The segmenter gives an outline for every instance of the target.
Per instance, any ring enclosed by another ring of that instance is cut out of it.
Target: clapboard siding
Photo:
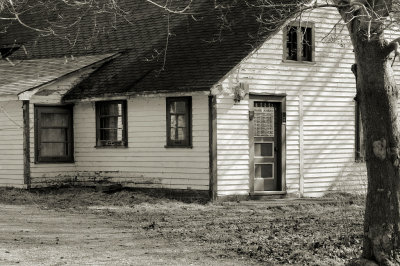
[[[240,104],[234,105],[231,97],[226,97],[223,95],[217,96],[217,174],[218,178],[217,187],[217,196],[231,194],[246,194],[248,193],[247,189],[249,185],[249,180],[248,176],[249,170],[249,160],[248,113],[248,101],[241,101]],[[233,155],[237,157],[232,157]]]
[[[22,101],[1,101],[0,104],[0,174],[0,186],[4,186],[23,187],[24,185],[23,139],[23,116]]]
[[[231,72],[219,85],[223,88],[223,93],[218,94],[217,109],[219,119],[217,128],[218,150],[218,166],[233,165],[242,172],[234,174],[218,167],[218,179],[236,182],[219,182],[218,195],[249,194],[249,173],[246,172],[249,153],[249,143],[245,139],[248,135],[248,96],[238,105],[234,105],[232,94],[229,94],[229,87],[240,82],[248,83],[250,92],[270,94],[286,94],[287,112],[286,135],[286,184],[288,193],[300,193],[300,162],[303,161],[304,196],[317,196],[331,190],[340,189],[365,188],[365,164],[355,162],[355,105],[353,99],[355,95],[355,79],[350,69],[354,61],[352,47],[345,28],[336,42],[326,42],[322,40],[332,39],[329,35],[340,17],[335,9],[318,9],[303,17],[305,21],[315,22],[315,63],[283,62],[282,30],[277,33]],[[237,158],[220,156],[222,150],[228,150],[232,154],[247,155]],[[300,105],[303,109],[303,116],[300,122]],[[300,135],[300,125],[302,125],[302,135]]]
[[[32,164],[32,183],[39,185],[69,180],[74,181],[95,181],[106,179],[123,183],[128,186],[161,188],[209,190],[209,154],[208,109],[208,98],[204,93],[192,96],[192,140],[193,148],[165,148],[166,140],[166,97],[137,97],[129,99],[127,104],[128,148],[95,148],[96,141],[95,102],[76,103],[74,107],[74,152],[75,164]]]

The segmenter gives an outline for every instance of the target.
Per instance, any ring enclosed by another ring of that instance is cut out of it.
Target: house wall
[[[24,176],[23,141],[23,116],[22,101],[0,101],[0,186],[24,187]]]
[[[162,188],[208,190],[209,184],[209,157],[208,124],[208,96],[203,93],[192,96],[192,122],[193,148],[165,148],[166,140],[166,96],[144,97],[138,97],[127,99],[128,148],[96,148],[95,102],[82,102],[76,103],[73,110],[74,114],[74,145],[75,163],[65,164],[58,163],[54,164],[34,164],[33,130],[31,142],[31,156],[32,160],[31,169],[32,186],[42,186],[63,181],[74,182],[109,180],[123,183],[128,186]],[[33,111],[30,116],[33,120]]]
[[[366,172],[364,163],[355,162],[355,84],[354,76],[350,70],[354,60],[354,56],[346,28],[336,24],[340,18],[335,9],[318,9],[303,17],[303,21],[315,22],[315,63],[283,62],[282,30],[264,43],[254,54],[248,57],[214,88],[217,96],[218,190],[218,196],[249,193],[249,162],[248,117],[249,99],[248,95],[239,104],[235,105],[229,88],[240,82],[248,83],[250,92],[270,94],[286,94],[287,112],[286,135],[286,180],[287,192],[291,194],[299,194],[304,191],[303,196],[319,196],[331,190],[364,190],[366,185]]]

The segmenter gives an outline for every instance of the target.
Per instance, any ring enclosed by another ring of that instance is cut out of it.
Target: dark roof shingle
[[[145,0],[120,0],[120,4],[122,9],[132,12],[125,18],[130,21],[117,21],[115,29],[99,32],[93,40],[89,34],[93,28],[93,14],[83,17],[79,27],[80,36],[73,46],[64,40],[53,36],[41,37],[35,40],[31,33],[26,35],[16,34],[7,35],[0,42],[6,43],[12,41],[19,43],[24,42],[28,53],[28,58],[38,58],[59,57],[71,54],[76,56],[124,51],[122,55],[103,65],[70,91],[64,99],[68,100],[122,94],[131,94],[150,91],[163,91],[195,89],[208,89],[216,83],[272,33],[279,25],[274,25],[273,30],[261,25],[258,19],[262,14],[272,16],[273,12],[266,12],[261,8],[249,5],[249,1],[233,0],[216,2],[226,4],[223,8],[215,6],[216,1],[210,0],[194,0],[186,15],[178,14],[169,14],[164,10],[151,4]],[[101,25],[107,25],[106,17],[98,16],[96,21]],[[17,57],[26,57],[20,50],[13,56]],[[174,1],[181,6],[189,1]],[[19,28],[19,33],[27,30]],[[67,9],[63,14],[68,14]],[[280,2],[288,0],[276,0]]]
[[[72,58],[55,58],[45,59],[25,60],[15,61],[10,63],[4,60],[0,62],[0,68],[1,72],[0,79],[0,96],[11,95],[17,95],[23,92],[52,81],[60,77],[81,69],[106,59],[112,54],[104,55],[80,56]]]

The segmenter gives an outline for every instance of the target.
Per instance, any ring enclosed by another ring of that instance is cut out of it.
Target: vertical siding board
[[[209,157],[209,165],[210,181],[209,186],[210,192],[210,196],[213,201],[217,199],[217,189],[218,185],[217,170],[217,160],[218,156],[217,145],[217,130],[216,132],[217,119],[216,96],[209,96],[209,152],[210,156]]]
[[[304,196],[304,158],[303,160],[304,154],[304,140],[303,142],[304,136],[304,130],[303,132],[304,126],[304,122],[303,124],[304,119],[303,98],[303,92],[301,89],[299,92],[299,191],[300,197]]]
[[[27,185],[27,188],[30,188],[30,135],[30,130],[29,111],[30,113],[29,105],[29,101],[23,101],[23,150],[24,178],[24,184]]]

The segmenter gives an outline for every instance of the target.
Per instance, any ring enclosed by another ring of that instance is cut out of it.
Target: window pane
[[[119,140],[123,140],[123,124],[122,117],[118,117],[118,123],[117,127],[118,127],[117,135],[117,139]]]
[[[175,113],[176,111],[176,107],[175,102],[171,102],[170,104],[170,108],[168,109],[170,109],[170,113]]]
[[[117,127],[122,129],[123,127],[123,118],[122,117],[118,117],[117,121],[118,119],[118,122]]]
[[[123,141],[123,130],[121,129],[100,129],[100,140],[105,141],[103,140],[116,141]]]
[[[171,115],[171,126],[170,124],[171,128],[176,128],[176,116],[175,115]]]
[[[68,127],[68,114],[52,113],[41,113],[41,115],[40,119],[41,123],[40,122],[41,127]]]
[[[255,177],[258,178],[273,178],[273,164],[255,164]]]
[[[170,131],[170,140],[175,141],[180,141],[185,140],[185,128],[181,128],[175,129],[177,128],[171,128]]]
[[[312,61],[312,29],[310,28],[303,27],[301,28],[302,34],[302,60],[307,61]]]
[[[59,141],[63,142],[67,141],[67,129],[61,129],[42,129],[40,133],[41,142],[59,142]]]
[[[179,115],[178,118],[178,127],[186,127],[186,125],[185,116],[183,115]]]
[[[180,102],[176,102],[176,113],[182,114],[186,113],[186,103],[181,101]]]
[[[177,140],[183,140],[185,139],[184,128],[178,128],[178,135]]]
[[[122,103],[102,103],[100,106],[100,115],[116,115],[114,116],[122,115]]]
[[[272,157],[273,155],[273,143],[255,143],[255,156],[263,156]]]
[[[176,129],[175,128],[171,128],[170,131],[170,140],[176,140]]]
[[[40,156],[45,157],[60,157],[67,156],[67,144],[65,143],[42,143],[41,146],[40,152]]]
[[[109,128],[107,129],[114,128],[122,128],[122,118],[120,117],[102,117],[104,118],[100,118],[100,128],[105,128],[103,129]]]
[[[288,27],[287,34],[287,59],[290,60],[297,60],[297,27]]]

